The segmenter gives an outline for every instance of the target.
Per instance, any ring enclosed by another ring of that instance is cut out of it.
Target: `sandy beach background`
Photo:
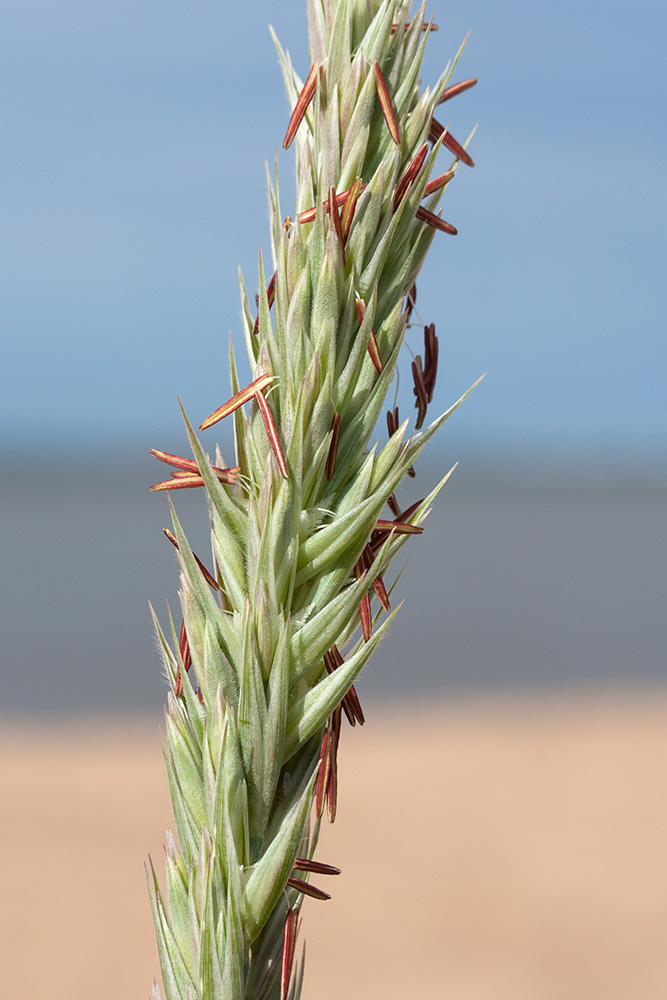
[[[334,897],[328,902],[305,901],[302,927],[308,950],[305,998],[359,1000],[370,997],[475,1000],[662,1000],[667,994],[667,688],[630,692],[616,689],[534,696],[437,698],[425,703],[370,704],[365,728],[345,731],[341,751],[341,800],[338,820],[323,835],[318,856],[341,867],[343,874],[326,885]],[[0,941],[3,995],[16,1000],[113,1000],[148,997],[158,966],[141,863],[150,852],[161,872],[164,829],[171,823],[156,717],[120,716],[66,720],[12,721],[0,735],[0,828],[3,842]]]

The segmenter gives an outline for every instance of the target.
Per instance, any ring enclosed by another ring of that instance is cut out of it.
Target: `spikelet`
[[[396,493],[425,444],[465,397],[420,432],[409,436],[394,407],[386,414],[389,437],[382,446],[371,440],[396,373],[402,342],[416,306],[416,279],[433,240],[457,231],[437,210],[458,161],[473,163],[463,147],[432,117],[436,106],[472,86],[471,80],[449,86],[450,70],[422,92],[419,77],[423,51],[435,26],[403,0],[309,0],[309,70],[302,80],[276,40],[291,110],[268,140],[296,150],[297,195],[289,217],[283,219],[276,177],[270,184],[272,275],[260,257],[256,308],[241,287],[243,323],[252,376],[248,386],[239,385],[232,353],[231,388],[201,422],[204,446],[184,413],[192,459],[153,449],[154,458],[171,467],[171,479],[155,484],[157,492],[200,487],[209,499],[213,561],[195,556],[172,507],[168,535],[180,567],[181,614],[166,633],[155,619],[169,690],[164,750],[176,830],[167,834],[164,887],[150,864],[148,879],[166,1000],[298,1000],[304,968],[295,953],[304,896],[325,902],[337,868],[314,858],[321,817],[333,822],[339,805],[338,748],[345,726],[365,723],[355,682],[398,611],[384,582],[392,559],[405,543],[418,544],[423,522],[448,473],[424,499],[401,511]],[[432,401],[439,353],[434,323],[424,325],[424,355],[412,363],[419,430]],[[214,424],[234,423],[236,463],[227,468],[219,454],[209,461]],[[437,252],[451,252],[452,242],[444,240]]]

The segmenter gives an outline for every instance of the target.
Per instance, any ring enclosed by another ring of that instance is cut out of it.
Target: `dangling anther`
[[[413,391],[416,397],[415,405],[418,411],[418,415],[415,424],[416,430],[420,429],[423,424],[427,410],[427,395],[424,383],[421,357],[418,354],[412,364],[412,371],[414,383],[414,387]]]
[[[474,167],[474,162],[461,144],[433,117],[430,125],[428,137],[432,142],[436,142],[443,135],[442,144],[445,146],[462,162],[471,167]]]
[[[438,355],[438,339],[435,333],[435,324],[431,323],[430,325],[424,326],[424,342],[425,346],[424,363],[424,372],[423,379],[428,403],[432,402],[437,373]]]
[[[288,911],[283,934],[283,946],[281,966],[280,995],[280,1000],[287,1000],[295,949],[299,911],[299,907],[295,906]]]
[[[445,89],[436,104],[441,104],[474,86],[478,82],[477,78],[469,78],[450,86]]]
[[[303,880],[293,876],[287,878],[287,885],[303,894],[319,900],[326,900],[331,899],[330,894]]]
[[[274,376],[264,373],[243,389],[238,391],[233,397],[207,417],[200,425],[200,430],[205,430],[234,411],[245,403],[251,401],[257,392],[262,391],[270,385],[274,378]]]
[[[419,206],[416,212],[416,218],[426,223],[432,227],[450,235],[457,235],[457,229],[452,225],[422,206]]]

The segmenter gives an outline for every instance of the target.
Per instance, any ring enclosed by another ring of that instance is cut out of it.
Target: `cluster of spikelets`
[[[433,117],[437,105],[476,81],[450,85],[451,65],[432,88],[420,93],[419,67],[432,24],[424,24],[424,7],[410,17],[410,3],[400,0],[309,0],[310,71],[304,84],[276,41],[292,109],[283,146],[296,145],[297,201],[293,219],[282,217],[276,180],[270,186],[273,277],[260,257],[258,309],[252,308],[241,281],[243,324],[254,379],[242,389],[231,354],[232,397],[200,425],[203,430],[227,416],[234,420],[237,466],[226,469],[219,454],[212,465],[185,417],[193,460],[154,451],[174,471],[153,489],[204,488],[209,500],[213,558],[210,572],[192,551],[175,514],[168,536],[176,549],[181,573],[182,627],[171,624],[171,639],[156,625],[169,683],[165,754],[177,835],[166,834],[166,891],[162,893],[151,865],[149,884],[165,991],[169,1000],[292,1000],[300,996],[304,962],[293,964],[299,911],[304,895],[329,898],[308,876],[336,874],[338,870],[313,859],[321,816],[336,814],[338,745],[343,713],[352,725],[365,721],[353,684],[396,613],[383,579],[392,557],[420,526],[441,483],[424,500],[401,512],[394,493],[429,438],[459,403],[421,432],[408,436],[395,408],[386,415],[390,439],[381,447],[369,444],[392,381],[416,294],[415,281],[436,231],[456,232],[435,212],[459,160],[473,165],[465,150]],[[432,325],[425,328],[425,356],[412,363],[419,428],[431,399],[437,366],[437,339]],[[445,173],[434,176],[440,150],[455,157]]]

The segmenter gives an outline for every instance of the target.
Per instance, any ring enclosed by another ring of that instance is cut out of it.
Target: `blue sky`
[[[257,244],[268,245],[264,164],[282,140],[288,113],[268,26],[271,21],[303,74],[307,71],[305,0],[232,5],[219,1],[121,0],[109,6],[82,0],[4,0],[0,14],[0,226],[1,450],[54,458],[124,453],[130,461],[142,460],[150,444],[172,450],[183,447],[176,393],[197,422],[228,396],[227,335],[231,329],[241,349],[236,271],[240,263],[250,286],[256,285]],[[448,105],[443,119],[460,139],[478,122],[472,149],[477,167],[461,168],[442,205],[460,236],[438,238],[418,288],[421,315],[437,324],[442,360],[436,401],[443,409],[485,370],[488,376],[451,425],[450,448],[502,460],[525,456],[665,463],[667,456],[666,314],[667,146],[665,127],[667,12],[659,0],[618,3],[461,0],[439,6],[423,79],[432,82],[470,28],[472,37],[454,79],[477,74],[480,84]],[[284,207],[293,188],[291,155],[279,156]]]

